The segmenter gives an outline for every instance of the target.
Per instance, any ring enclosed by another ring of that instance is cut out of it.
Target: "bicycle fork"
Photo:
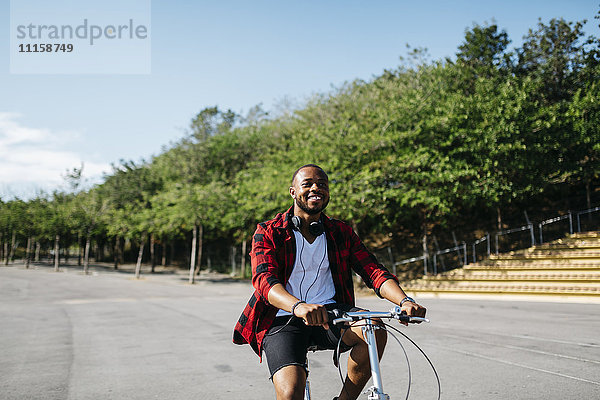
[[[362,328],[363,336],[368,346],[368,351],[370,363],[373,386],[367,389],[366,393],[368,393],[368,400],[389,400],[389,396],[383,392],[383,385],[380,370],[375,331],[378,327],[374,325],[371,318],[365,318],[365,324]]]

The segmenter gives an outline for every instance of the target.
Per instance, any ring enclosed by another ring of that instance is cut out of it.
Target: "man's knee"
[[[273,384],[274,384],[278,400],[302,400],[304,396],[304,392],[306,383],[306,371],[302,366],[296,365],[289,365],[282,368],[273,375]]]
[[[376,323],[376,327],[374,330],[375,337],[377,345],[377,351],[380,358],[383,354],[384,350],[387,343],[387,332],[384,328],[381,323]],[[357,340],[350,346],[354,349],[360,353],[368,354],[368,347],[366,339],[362,331],[361,334],[357,336]]]
[[[276,389],[277,400],[303,400],[304,396],[305,386],[298,386],[284,385],[284,386]]]

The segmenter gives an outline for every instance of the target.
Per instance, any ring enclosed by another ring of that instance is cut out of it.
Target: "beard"
[[[323,202],[322,206],[313,207],[309,207],[308,203],[298,198],[296,198],[296,203],[300,209],[310,215],[315,215],[323,211],[327,206],[329,202],[329,198],[327,198],[327,200]]]

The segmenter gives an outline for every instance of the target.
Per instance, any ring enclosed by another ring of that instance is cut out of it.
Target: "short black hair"
[[[324,173],[327,180],[329,180],[328,177],[327,173],[319,166],[315,164],[306,164],[302,166],[295,171],[292,176],[291,183],[293,185],[295,178],[299,171],[303,169],[308,167],[312,167],[316,168],[320,170]]]

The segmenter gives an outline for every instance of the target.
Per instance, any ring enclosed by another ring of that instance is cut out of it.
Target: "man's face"
[[[320,169],[313,167],[307,167],[302,169],[298,172],[290,189],[290,193],[299,207],[309,215],[313,215],[317,214],[325,209],[329,201],[329,193],[328,180],[326,174]]]

